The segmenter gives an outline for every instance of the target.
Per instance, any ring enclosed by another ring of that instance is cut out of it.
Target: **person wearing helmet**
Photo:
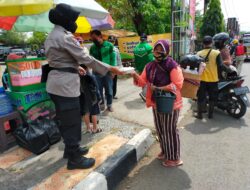
[[[221,33],[216,34],[213,38],[215,48],[220,51],[221,57],[224,65],[222,66],[224,67],[218,67],[218,72],[219,80],[223,80],[225,79],[227,74],[226,74],[229,69],[229,65],[230,67],[232,64],[232,58],[230,54],[230,51],[228,47],[226,47],[227,43],[229,40],[230,39],[228,34],[223,32]]]
[[[205,59],[206,67],[203,73],[202,73],[200,85],[197,95],[198,97],[198,111],[196,117],[196,118],[201,119],[203,118],[202,113],[206,104],[206,99],[207,93],[209,96],[209,107],[208,118],[213,118],[213,116],[214,106],[217,100],[218,86],[219,77],[218,76],[218,65],[223,65],[222,59],[219,51],[212,48],[213,44],[213,38],[210,36],[205,36],[203,40],[204,49],[198,52],[197,55],[204,58]]]
[[[230,50],[230,54],[232,57],[235,51],[235,47],[236,48],[238,44],[238,40],[236,39],[235,38],[232,42],[232,46]]]
[[[140,42],[134,49],[134,56],[135,68],[138,73],[141,74],[145,67],[147,63],[148,63],[154,60],[154,57],[152,51],[153,50],[151,45],[147,43],[147,35],[144,33],[142,33],[140,37]],[[146,102],[146,88],[143,88],[142,92],[139,94],[144,102],[145,100]]]
[[[88,148],[82,148],[79,146],[81,139],[81,120],[79,96],[80,96],[80,81],[79,72],[82,76],[87,72],[79,65],[83,64],[101,74],[104,75],[110,71],[116,74],[123,74],[116,68],[105,64],[86,54],[73,35],[77,28],[76,21],[80,13],[67,4],[59,4],[54,8],[49,11],[49,19],[55,26],[51,33],[48,36],[45,42],[45,53],[49,63],[50,69],[47,80],[46,89],[55,105],[56,113],[56,119],[58,122],[60,131],[65,145],[64,158],[68,158],[67,169],[84,169],[92,167],[95,163],[95,159],[91,158],[87,158],[82,156],[88,152]]]
[[[217,50],[218,49],[220,51],[222,59],[224,64],[228,66],[232,64],[232,60],[230,55],[230,51],[226,46],[227,43],[229,39],[229,35],[226,33],[218,33],[220,34],[216,34],[213,38],[214,44]]]

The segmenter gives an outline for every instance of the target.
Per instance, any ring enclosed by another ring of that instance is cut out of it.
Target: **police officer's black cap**
[[[210,36],[205,36],[203,39],[203,44],[208,45],[213,43],[213,38]]]
[[[63,25],[61,24],[66,21],[75,22],[80,14],[81,13],[73,9],[70,5],[64,4],[58,4],[57,6],[49,11],[49,20],[54,24],[59,25]]]

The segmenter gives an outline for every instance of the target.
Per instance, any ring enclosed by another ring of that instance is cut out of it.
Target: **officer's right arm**
[[[104,75],[109,71],[110,67],[110,66],[97,60],[93,57],[87,54],[86,53],[81,46],[78,45],[76,40],[74,39],[72,35],[65,35],[64,40],[63,49],[64,47],[78,63],[79,65],[83,64],[91,68],[96,72],[102,75]]]

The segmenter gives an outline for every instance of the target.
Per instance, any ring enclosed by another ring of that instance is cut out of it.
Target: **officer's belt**
[[[74,68],[70,67],[58,68],[50,67],[50,71],[55,70],[63,72],[75,73],[78,74],[78,70],[77,70]]]

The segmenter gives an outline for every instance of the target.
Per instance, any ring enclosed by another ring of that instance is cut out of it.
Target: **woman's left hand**
[[[82,76],[86,75],[86,71],[87,70],[83,69],[80,65],[78,69],[80,75]]]

